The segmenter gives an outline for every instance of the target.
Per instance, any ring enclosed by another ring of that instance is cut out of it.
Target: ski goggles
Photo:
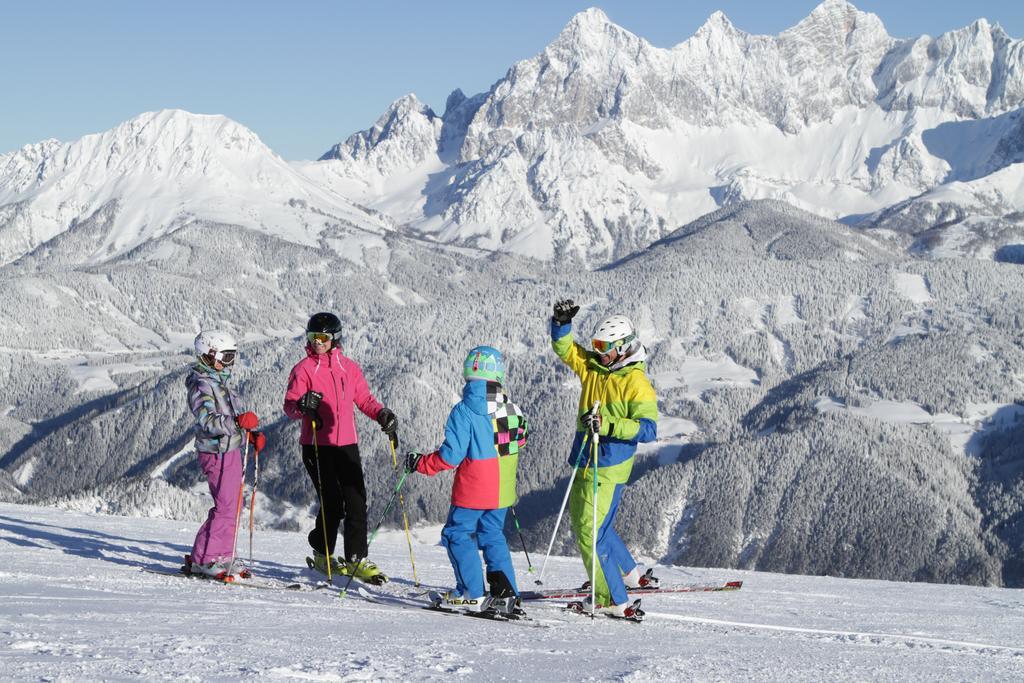
[[[595,351],[603,355],[608,353],[613,349],[618,349],[632,343],[636,338],[636,334],[631,334],[626,337],[612,341],[608,341],[596,339],[592,339],[592,346]]]
[[[233,364],[236,358],[237,352],[234,350],[223,350],[210,355],[213,361],[218,361],[225,366],[229,366]]]
[[[307,332],[307,340],[311,343],[329,344],[333,340],[333,335],[329,333],[315,332]]]

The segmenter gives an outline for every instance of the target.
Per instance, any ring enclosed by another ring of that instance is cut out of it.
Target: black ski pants
[[[353,562],[367,556],[367,516],[366,491],[358,444],[342,446],[318,446],[319,458],[313,445],[303,445],[303,463],[319,496],[323,513],[317,512],[315,527],[308,535],[309,544],[317,552],[324,553],[324,518],[326,518],[327,554],[334,555],[340,522],[344,520],[343,540],[344,544],[344,558]],[[322,483],[322,491],[319,485],[317,467],[319,459],[319,479]]]

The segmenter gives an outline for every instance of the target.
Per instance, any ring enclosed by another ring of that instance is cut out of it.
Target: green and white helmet
[[[465,380],[480,379],[494,381],[501,383],[504,379],[503,355],[495,348],[488,346],[477,346],[469,351],[464,362],[463,375]]]

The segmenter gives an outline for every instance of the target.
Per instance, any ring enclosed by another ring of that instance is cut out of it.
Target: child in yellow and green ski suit
[[[577,427],[570,455],[570,465],[579,468],[570,495],[570,519],[588,575],[592,568],[594,484],[592,433],[599,436],[597,511],[597,576],[589,577],[595,584],[597,605],[615,613],[623,611],[628,602],[625,580],[636,586],[639,579],[637,564],[612,525],[633,465],[637,443],[653,441],[657,435],[657,397],[645,371],[646,350],[641,343],[631,322],[623,316],[612,316],[599,324],[592,338],[592,352],[573,341],[571,319],[580,309],[570,299],[555,303],[551,324],[552,347],[559,358],[580,377],[582,388],[579,401]],[[591,407],[599,401],[599,412],[592,414]]]

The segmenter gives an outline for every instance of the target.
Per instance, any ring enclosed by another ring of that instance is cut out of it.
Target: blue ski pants
[[[489,572],[503,572],[518,595],[512,562],[504,531],[507,508],[483,510],[451,506],[447,520],[442,532],[441,544],[446,548],[455,574],[456,588],[460,595],[471,598],[479,598],[486,593],[480,559],[480,550]]]

